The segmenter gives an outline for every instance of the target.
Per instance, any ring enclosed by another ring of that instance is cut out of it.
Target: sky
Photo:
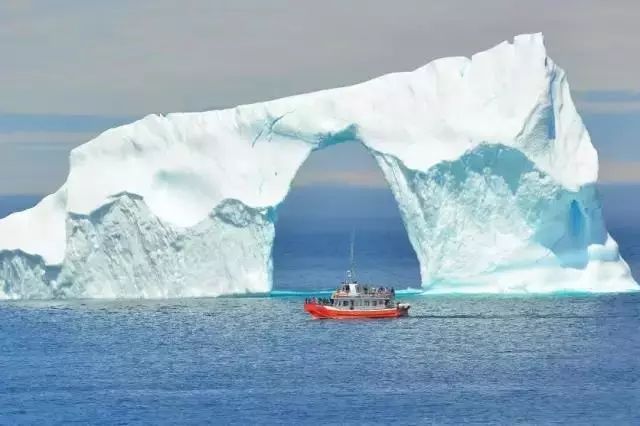
[[[93,2],[78,0],[3,0],[0,9],[0,194],[40,194],[52,192],[63,183],[68,171],[68,151],[110,127],[129,122],[148,114],[213,109],[356,83],[389,72],[411,70],[442,56],[468,56],[521,33],[543,32],[550,57],[567,71],[575,100],[600,154],[602,182],[640,181],[640,1],[634,0],[467,0],[349,0],[268,0],[190,0],[180,1],[152,0]],[[300,185],[339,182],[364,186],[381,185],[380,174],[363,148],[347,145],[313,154],[295,182]]]

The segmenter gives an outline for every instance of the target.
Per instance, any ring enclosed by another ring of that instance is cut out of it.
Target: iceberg
[[[169,298],[269,292],[272,287],[272,253],[278,205],[285,199],[298,168],[313,151],[348,141],[362,142],[380,166],[395,197],[420,266],[423,290],[431,292],[480,292],[627,291],[639,289],[606,229],[596,188],[599,159],[570,95],[566,74],[547,55],[541,34],[521,35],[470,57],[441,58],[413,71],[388,74],[360,84],[223,110],[148,116],[134,123],[111,129],[71,151],[69,176],[63,186],[31,209],[0,219],[0,298]]]

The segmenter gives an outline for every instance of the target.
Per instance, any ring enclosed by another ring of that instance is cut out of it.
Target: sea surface
[[[401,296],[412,305],[410,317],[396,320],[339,322],[311,320],[301,309],[302,298],[337,285],[348,265],[350,234],[355,230],[356,264],[360,280],[378,282],[401,289],[419,286],[418,266],[389,191],[338,189],[294,190],[280,210],[274,254],[275,290],[270,297],[232,297],[213,299],[99,301],[93,300],[0,302],[0,424],[96,423],[101,424],[390,424],[449,424],[472,423],[523,424],[640,424],[640,294],[499,296],[495,295],[418,296],[408,291]],[[637,278],[640,271],[640,226],[638,222],[640,187],[602,186],[601,190],[608,226]],[[0,216],[34,203],[34,197],[0,198]]]

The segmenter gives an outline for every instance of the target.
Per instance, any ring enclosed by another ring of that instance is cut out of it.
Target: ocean
[[[410,317],[396,320],[339,322],[311,320],[302,310],[302,299],[313,292],[333,288],[343,278],[348,261],[351,232],[355,231],[357,277],[402,289],[419,286],[418,266],[389,190],[347,188],[295,188],[280,209],[274,251],[274,292],[271,296],[207,299],[102,301],[98,300],[0,302],[0,423],[189,424],[449,424],[472,423],[517,424],[640,424],[640,294],[472,295],[419,296],[407,292],[401,297],[412,305]],[[640,228],[638,222],[640,186],[601,186],[607,224],[637,280],[640,276]],[[0,216],[35,203],[35,197],[0,197]]]

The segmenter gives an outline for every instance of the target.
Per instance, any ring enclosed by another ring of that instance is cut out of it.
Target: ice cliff
[[[522,35],[468,58],[458,57],[438,59],[414,71],[386,75],[360,84],[219,111],[151,115],[131,124],[111,129],[71,152],[69,177],[63,186],[31,209],[0,219],[0,298],[102,297],[182,297],[270,291],[272,284],[272,248],[277,206],[286,196],[297,170],[313,150],[355,139],[367,147],[379,164],[395,196],[421,268],[422,284],[427,291],[540,292],[561,290],[624,291],[638,288],[605,227],[595,185],[598,169],[597,154],[572,101],[565,73],[547,56],[541,34]]]

